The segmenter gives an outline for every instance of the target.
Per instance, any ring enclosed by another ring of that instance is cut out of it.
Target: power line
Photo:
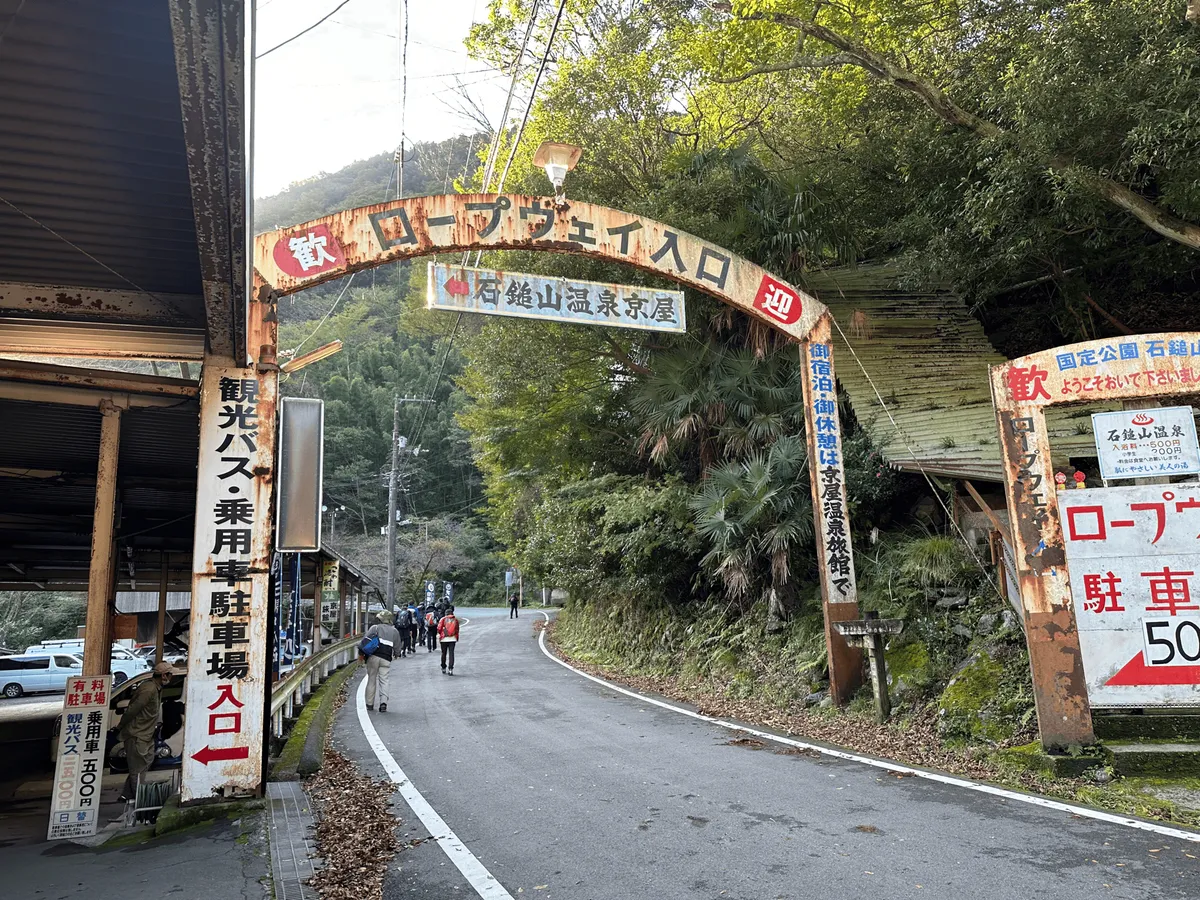
[[[501,190],[513,162],[534,103],[539,85],[550,55],[566,4],[566,0],[560,0],[559,8],[538,69],[518,132],[514,140],[506,165],[500,179],[498,190]]]
[[[256,59],[260,59],[280,48],[288,44],[316,28],[334,15],[350,2],[350,0],[343,0],[333,10],[316,22],[289,38],[274,46],[255,57]]]

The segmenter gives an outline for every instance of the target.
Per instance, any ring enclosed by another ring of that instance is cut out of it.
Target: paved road
[[[514,897],[596,900],[616,898],[767,900],[774,898],[955,898],[1118,898],[1167,900],[1200,896],[1198,845],[911,777],[899,778],[864,764],[741,747],[727,730],[615,694],[546,659],[535,642],[533,613],[511,622],[505,610],[468,610],[454,678],[441,675],[431,656],[395,661],[392,670],[393,697],[387,714],[370,714],[380,736],[413,783],[462,841]],[[477,896],[432,840],[396,856],[385,883],[384,898]],[[357,721],[356,696],[338,714],[334,740],[372,775],[384,774]],[[403,840],[419,840],[429,835],[397,795]]]
[[[7,723],[43,719],[52,719],[61,712],[63,705],[63,693],[54,694],[42,694],[30,695],[15,699],[0,698],[0,725]]]

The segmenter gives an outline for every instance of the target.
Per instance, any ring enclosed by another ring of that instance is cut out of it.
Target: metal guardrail
[[[361,634],[323,647],[315,654],[307,658],[299,665],[273,685],[270,709],[273,735],[283,737],[285,719],[293,718],[296,708],[303,705],[305,698],[313,693],[320,684],[332,673],[355,659]]]

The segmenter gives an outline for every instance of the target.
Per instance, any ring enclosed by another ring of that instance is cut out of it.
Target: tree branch
[[[652,370],[645,366],[634,361],[615,339],[606,333],[604,337],[611,347],[613,352],[607,355],[614,359],[628,369],[642,376],[648,376],[652,374]]]
[[[1027,153],[1030,149],[1019,141],[1019,137],[958,105],[938,86],[888,57],[869,48],[857,41],[818,23],[783,13],[762,13],[734,15],[729,0],[712,3],[712,9],[728,13],[741,21],[767,22],[796,30],[834,47],[839,52],[828,57],[809,57],[777,65],[773,71],[813,67],[805,64],[825,60],[841,60],[828,65],[855,65],[875,78],[914,94],[943,121],[986,139],[1013,138]],[[1194,249],[1200,249],[1200,226],[1177,217],[1134,191],[1065,155],[1040,153],[1045,164],[1054,172],[1073,175],[1095,195],[1132,215],[1150,229],[1171,240]],[[1191,0],[1189,11],[1200,6],[1200,0]],[[753,70],[744,77],[753,77],[764,72]]]

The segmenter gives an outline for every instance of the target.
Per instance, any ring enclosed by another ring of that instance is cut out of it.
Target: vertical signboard
[[[435,595],[436,587],[435,582],[427,580],[425,584],[425,603],[428,605],[432,605],[435,601]]]
[[[453,583],[447,581],[444,584],[444,598],[446,603],[451,605],[453,604],[454,588]]]
[[[220,795],[257,791],[261,779],[264,694],[268,672],[267,649],[272,452],[275,423],[275,380],[268,374],[260,376],[256,369],[220,365],[208,359],[201,374],[200,437],[188,670],[182,798],[185,802]]]
[[[1200,530],[1200,484],[1177,484],[1060,491],[1058,501],[1089,700],[1093,706],[1107,707],[1200,706],[1200,557],[1197,553]]]
[[[282,398],[280,405],[280,429],[278,501],[279,511],[275,548],[281,552],[315,551],[321,548],[321,524],[323,463],[323,401],[305,398]]]
[[[321,621],[327,623],[336,622],[339,600],[340,600],[339,589],[340,561],[335,560],[323,560],[321,570]]]
[[[55,776],[53,786],[47,840],[53,840],[88,836],[96,833],[108,724],[111,675],[71,677],[66,684]]]
[[[849,646],[832,623],[858,618],[857,593],[845,483],[843,452],[829,319],[824,316],[815,326],[801,349],[809,478],[816,529],[816,552],[822,594],[829,668],[831,698],[839,705],[847,703],[862,682],[862,651]],[[768,309],[785,310],[788,316],[800,316],[798,296],[784,297],[785,288],[775,283],[764,301]]]

